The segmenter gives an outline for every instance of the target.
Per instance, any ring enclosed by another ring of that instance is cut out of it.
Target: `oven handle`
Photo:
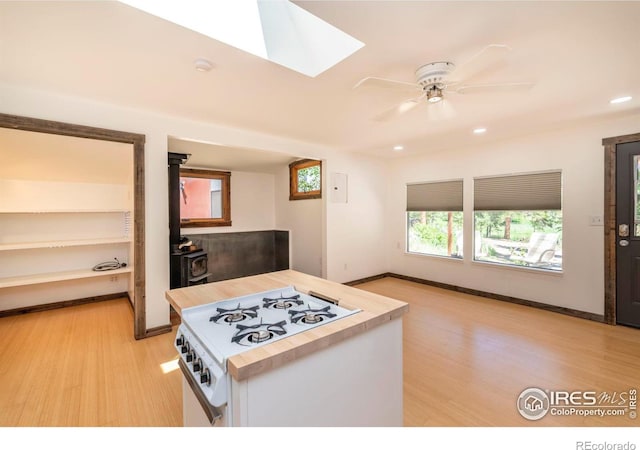
[[[223,416],[219,409],[209,403],[197,384],[186,364],[182,359],[178,359],[178,363],[180,368],[183,373],[184,377],[188,383],[201,406],[202,406],[207,417],[212,425]]]

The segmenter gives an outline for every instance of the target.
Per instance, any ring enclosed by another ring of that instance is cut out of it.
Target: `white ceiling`
[[[312,79],[117,2],[51,2],[0,2],[0,82],[48,90],[262,132],[325,145],[344,151],[355,151],[388,157],[398,156],[390,148],[397,143],[405,146],[404,154],[433,151],[533,133],[608,116],[637,113],[640,109],[640,2],[546,2],[304,1],[295,3],[367,44],[363,49],[317,77]],[[373,122],[372,117],[407,98],[406,94],[378,89],[352,90],[362,77],[375,76],[414,82],[413,71],[420,65],[434,61],[464,62],[488,44],[507,44],[513,49],[503,63],[474,80],[478,82],[535,81],[535,87],[522,93],[452,95],[447,99],[457,114],[447,119],[429,119],[426,105],[390,122]],[[194,70],[193,61],[201,56],[212,60],[216,68],[206,74]],[[610,106],[609,99],[622,95],[634,95],[633,102]],[[489,129],[483,136],[475,136],[470,131],[480,125]]]

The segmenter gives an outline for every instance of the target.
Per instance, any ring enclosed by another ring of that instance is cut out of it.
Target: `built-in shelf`
[[[53,241],[33,242],[20,243],[0,244],[0,251],[19,250],[33,249],[54,248],[85,246],[105,245],[110,244],[128,243],[132,241],[132,239],[127,237],[119,237],[117,238],[104,238],[90,239],[68,240]]]
[[[40,210],[36,211],[32,210],[0,210],[0,214],[41,214],[64,213],[123,213],[130,212],[130,209],[94,209],[96,210],[88,209],[75,210],[69,209],[53,209],[49,210]]]
[[[44,273],[33,275],[20,276],[0,278],[0,288],[14,287],[70,280],[108,276],[113,276],[132,272],[132,267],[123,268],[105,271],[95,271],[88,269],[60,272]]]

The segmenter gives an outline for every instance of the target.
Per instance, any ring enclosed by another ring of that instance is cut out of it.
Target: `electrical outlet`
[[[401,243],[398,241],[396,246],[399,251],[401,248]]]
[[[348,267],[346,263],[344,265],[344,269],[345,271],[348,270]]]
[[[589,225],[592,226],[603,226],[604,224],[603,216],[589,216]]]
[[[118,276],[116,275],[112,276],[110,278],[111,283],[112,282],[117,282],[118,278]]]

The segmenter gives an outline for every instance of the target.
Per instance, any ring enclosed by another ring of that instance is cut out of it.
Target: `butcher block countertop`
[[[358,334],[391,320],[400,317],[409,310],[407,303],[302,273],[290,270],[269,273],[166,291],[166,298],[180,315],[182,309],[236,297],[293,285],[297,291],[304,293],[314,292],[338,300],[341,307],[351,310],[360,309],[358,313],[328,323],[257,348],[245,351],[228,359],[228,371],[235,379],[240,381],[283,365],[289,362]]]

